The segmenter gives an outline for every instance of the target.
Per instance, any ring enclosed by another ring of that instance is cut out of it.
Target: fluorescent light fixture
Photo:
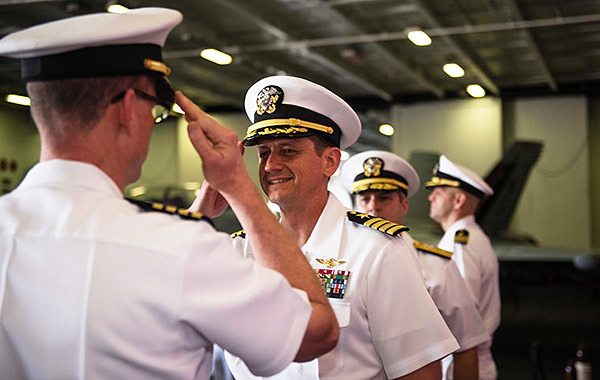
[[[106,10],[110,13],[118,14],[127,13],[130,9],[120,4],[115,4],[117,3],[108,5],[107,9]]]
[[[129,193],[131,197],[136,197],[145,194],[147,189],[146,188],[145,186],[139,186],[132,188],[129,192]]]
[[[431,39],[424,31],[420,30],[412,30],[408,32],[407,36],[410,41],[417,46],[427,46],[431,45],[432,41]]]
[[[449,76],[453,78],[458,78],[463,77],[465,73],[462,67],[459,65],[455,63],[448,63],[443,66],[443,71]]]
[[[348,160],[350,156],[348,152],[344,150],[341,150],[341,161],[346,161]]]
[[[471,84],[466,87],[466,90],[469,95],[475,98],[480,98],[485,96],[486,94],[485,90],[479,85],[477,84]]]
[[[15,94],[9,94],[5,97],[5,101],[9,103],[25,106],[29,106],[31,105],[31,101],[29,97]]]
[[[393,135],[395,131],[393,126],[389,124],[381,124],[379,127],[379,132],[384,135],[387,136],[391,136]]]
[[[185,190],[194,191],[200,188],[201,184],[200,182],[184,182],[183,181],[182,186]]]
[[[232,61],[232,57],[228,54],[212,48],[208,48],[201,51],[200,56],[207,60],[220,65],[229,65]]]

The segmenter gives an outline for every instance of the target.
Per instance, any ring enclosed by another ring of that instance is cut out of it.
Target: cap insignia
[[[379,158],[375,157],[373,157],[366,159],[363,163],[363,167],[364,175],[367,177],[375,176],[376,177],[380,175],[384,164],[383,160]]]
[[[267,86],[260,91],[257,96],[256,103],[257,101],[257,109],[256,113],[259,115],[267,114],[271,114],[275,112],[277,104],[281,103],[283,99],[283,91],[280,87],[276,86]]]
[[[327,266],[328,268],[332,268],[336,266],[344,264],[347,261],[334,259],[332,258],[324,259],[320,258],[316,258],[316,261],[321,264]]]

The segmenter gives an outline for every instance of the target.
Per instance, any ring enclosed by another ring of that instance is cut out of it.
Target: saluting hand
[[[176,102],[183,109],[188,126],[188,134],[194,147],[201,157],[203,171],[206,179],[213,188],[224,194],[234,192],[238,189],[239,180],[245,180],[248,175],[240,151],[238,138],[235,131],[222,125],[206,113],[179,91],[176,91]]]

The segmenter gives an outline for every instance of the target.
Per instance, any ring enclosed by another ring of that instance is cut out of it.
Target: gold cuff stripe
[[[426,187],[443,186],[457,187],[461,186],[459,181],[451,180],[434,176],[426,183]]]
[[[393,190],[398,188],[398,187],[408,191],[408,185],[402,182],[395,179],[389,178],[383,178],[379,177],[377,178],[372,178],[362,179],[354,182],[353,185],[352,192],[354,193],[362,191],[369,189],[382,190]],[[388,185],[398,186],[396,188],[392,188]]]
[[[274,126],[289,125],[293,127],[303,127],[315,130],[329,134],[333,134],[334,130],[332,127],[310,122],[295,118],[290,118],[286,119],[268,119],[260,121],[251,125],[247,130],[247,136],[253,135],[257,130],[262,128]]]
[[[149,70],[159,72],[165,75],[166,76],[170,75],[172,70],[164,63],[159,61],[152,60],[152,59],[147,58],[145,59],[144,60],[144,67]]]

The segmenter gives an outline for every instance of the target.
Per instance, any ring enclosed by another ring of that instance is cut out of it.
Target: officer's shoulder
[[[445,259],[451,259],[453,254],[452,252],[420,242],[416,241],[414,241],[413,245],[417,250],[426,254],[432,254]]]
[[[388,220],[363,213],[356,211],[347,211],[347,219],[354,223],[358,225],[363,225],[372,229],[393,237],[397,236],[401,233],[409,230],[409,228],[405,226]]]
[[[213,225],[212,221],[208,217],[203,214],[199,212],[193,212],[183,208],[179,208],[175,206],[161,203],[157,202],[151,202],[135,199],[125,198],[130,202],[136,205],[144,211],[151,211],[164,213],[177,216],[181,218],[181,219],[197,221],[205,221]]]
[[[233,239],[239,237],[245,240],[246,236],[245,230],[241,229],[242,230],[239,230],[230,234],[230,237]]]
[[[466,245],[468,243],[469,239],[469,231],[466,229],[460,229],[455,232],[454,242],[458,244]]]

